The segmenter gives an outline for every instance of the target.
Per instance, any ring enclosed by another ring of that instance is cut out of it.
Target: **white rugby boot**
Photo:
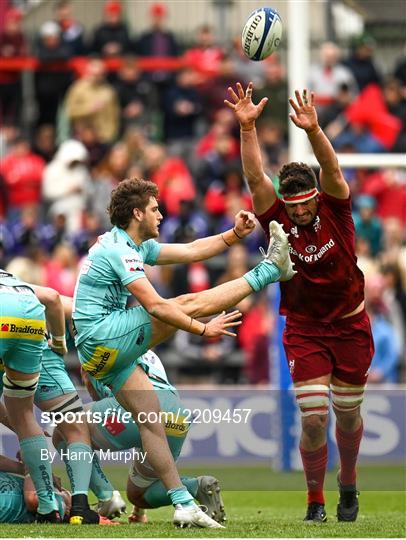
[[[204,512],[202,508],[194,504],[187,507],[177,504],[175,507],[175,511],[173,519],[173,524],[178,527],[183,528],[195,527],[202,528],[225,528],[220,524],[218,523],[210,517]]]
[[[290,245],[288,241],[288,236],[284,231],[283,226],[279,223],[275,221],[271,221],[269,225],[270,240],[267,252],[260,248],[261,253],[264,257],[264,259],[276,265],[281,270],[281,275],[278,281],[288,281],[298,272],[294,270],[294,265],[290,258],[289,251]]]
[[[114,489],[112,497],[108,500],[98,502],[95,508],[99,515],[111,519],[115,517],[120,517],[122,513],[124,513],[126,509],[126,504],[119,491]]]
[[[218,480],[212,476],[197,476],[198,484],[198,488],[196,498],[199,502],[199,503],[207,508],[206,514],[217,522],[222,524],[227,520],[226,516],[225,509],[221,494],[221,491]]]

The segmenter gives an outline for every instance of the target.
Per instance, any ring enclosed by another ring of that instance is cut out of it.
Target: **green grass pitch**
[[[204,471],[216,475],[226,488],[223,492],[228,518],[227,528],[223,530],[193,529],[176,529],[171,525],[172,511],[170,507],[148,511],[149,523],[145,525],[126,523],[126,519],[121,519],[121,525],[117,527],[53,525],[1,525],[1,537],[99,537],[144,537],[148,538],[161,537],[248,537],[336,537],[347,538],[384,537],[401,538],[406,536],[406,518],[405,471],[401,466],[375,467],[362,467],[360,471],[360,513],[356,523],[337,523],[335,512],[337,501],[337,492],[334,486],[334,473],[329,473],[326,484],[326,491],[328,523],[318,526],[302,524],[306,505],[302,473],[287,474],[275,473],[264,467],[231,467],[206,465],[197,469],[183,467],[182,474],[200,474]],[[117,487],[122,487],[126,480],[127,468],[114,467],[106,470]],[[272,491],[264,490],[265,484],[272,487]],[[393,489],[387,489],[387,484],[392,484]],[[239,490],[234,489],[238,484]]]

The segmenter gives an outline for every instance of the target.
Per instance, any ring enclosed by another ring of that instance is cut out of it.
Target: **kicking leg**
[[[165,486],[156,477],[155,473],[148,465],[135,461],[130,471],[127,483],[127,497],[130,502],[134,504],[133,519],[130,518],[129,522],[146,522],[139,516],[145,516],[145,514],[140,514],[140,509],[155,508],[171,505],[171,500],[167,493]],[[201,476],[197,477],[181,477],[182,483],[199,503],[207,508],[206,514],[214,520],[219,523],[225,522],[226,518],[218,480],[211,476]]]

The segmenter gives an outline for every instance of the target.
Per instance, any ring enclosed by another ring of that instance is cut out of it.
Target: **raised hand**
[[[249,235],[255,228],[255,216],[251,212],[240,210],[235,217],[235,225],[234,229],[236,234],[239,238],[243,238]]]
[[[304,89],[301,97],[299,90],[295,90],[296,102],[291,98],[289,98],[289,102],[296,114],[289,114],[289,116],[295,125],[308,133],[317,130],[319,127],[317,113],[314,104],[314,92],[311,92],[309,102],[308,90]]]
[[[269,98],[263,98],[256,106],[252,101],[253,82],[250,82],[245,92],[242,87],[241,83],[237,82],[236,85],[236,91],[231,87],[228,88],[228,92],[232,101],[224,100],[224,102],[229,108],[233,110],[240,124],[242,129],[249,129],[253,127],[256,119],[260,116]]]
[[[223,335],[227,335],[232,337],[236,337],[236,333],[227,330],[228,328],[241,325],[240,319],[242,315],[240,311],[236,310],[226,314],[225,310],[219,315],[210,320],[206,325],[204,336],[209,337],[217,337]]]

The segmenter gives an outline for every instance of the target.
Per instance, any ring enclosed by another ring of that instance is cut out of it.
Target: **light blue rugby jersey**
[[[77,345],[94,333],[96,324],[102,330],[111,332],[114,326],[114,313],[118,313],[126,309],[127,298],[131,295],[125,286],[136,280],[145,277],[144,264],[155,265],[161,248],[160,244],[154,240],[148,240],[137,246],[127,233],[122,229],[116,227],[99,237],[97,242],[92,246],[86,259],[82,265],[76,286],[74,298],[73,318],[77,334],[75,341]],[[107,315],[113,315],[104,329],[103,323]]]

